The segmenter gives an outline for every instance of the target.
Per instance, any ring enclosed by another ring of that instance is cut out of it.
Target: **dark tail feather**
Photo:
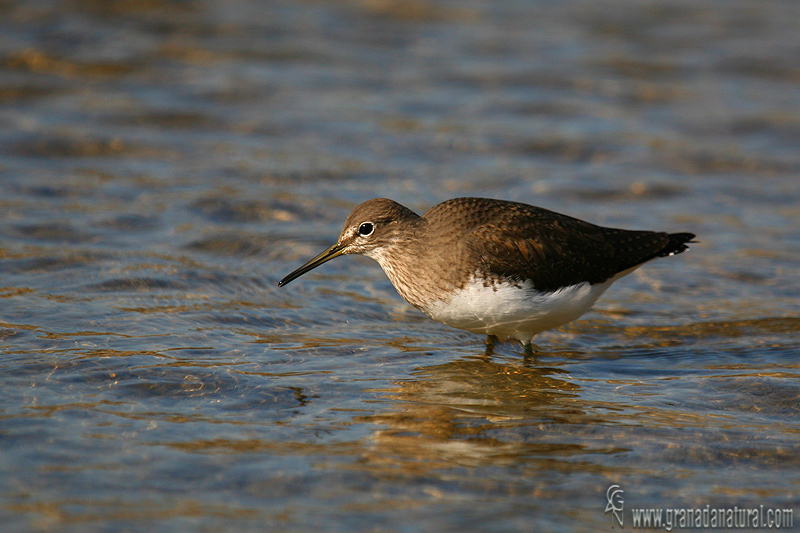
[[[689,248],[687,243],[695,243],[694,239],[695,235],[690,233],[676,233],[667,235],[669,240],[667,244],[657,255],[661,257],[669,256],[681,253],[685,251]]]

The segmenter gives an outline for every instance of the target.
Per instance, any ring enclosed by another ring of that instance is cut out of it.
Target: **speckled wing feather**
[[[439,213],[426,213],[426,217],[450,218],[447,213],[461,213],[461,218],[454,217],[449,223],[469,229],[465,242],[473,259],[479,263],[483,271],[492,273],[501,279],[523,280],[530,279],[538,290],[550,291],[587,281],[592,284],[604,282],[617,274],[654,258],[682,252],[693,235],[605,228],[544,209],[512,202],[475,198],[459,198],[444,203]],[[470,209],[457,209],[469,205]],[[464,212],[471,214],[463,218]]]

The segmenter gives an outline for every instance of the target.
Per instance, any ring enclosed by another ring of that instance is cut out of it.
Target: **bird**
[[[281,288],[311,270],[341,255],[359,254],[377,261],[401,297],[433,319],[449,326],[487,336],[487,350],[498,340],[517,339],[530,351],[534,335],[558,327],[581,317],[614,282],[651,260],[683,253],[693,241],[695,234],[632,230],[604,227],[546,209],[514,201],[465,197],[447,200],[432,207],[421,215],[395,201],[385,198],[370,199],[355,207],[347,219],[336,243],[281,279],[278,284]]]

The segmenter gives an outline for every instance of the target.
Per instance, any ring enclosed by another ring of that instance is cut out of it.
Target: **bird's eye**
[[[364,236],[368,236],[373,233],[374,229],[374,225],[370,222],[364,222],[359,226],[358,231],[359,235]]]

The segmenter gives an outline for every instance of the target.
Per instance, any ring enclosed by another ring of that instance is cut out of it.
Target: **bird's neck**
[[[456,268],[465,264],[456,257],[451,257],[453,251],[458,249],[457,243],[442,248],[439,243],[432,243],[424,219],[420,219],[420,223],[411,231],[404,232],[403,238],[372,252],[370,256],[378,262],[401,297],[414,306],[423,310],[429,309],[432,301],[447,299],[450,293],[455,287],[459,273]],[[444,248],[450,252],[447,256],[441,252]]]

